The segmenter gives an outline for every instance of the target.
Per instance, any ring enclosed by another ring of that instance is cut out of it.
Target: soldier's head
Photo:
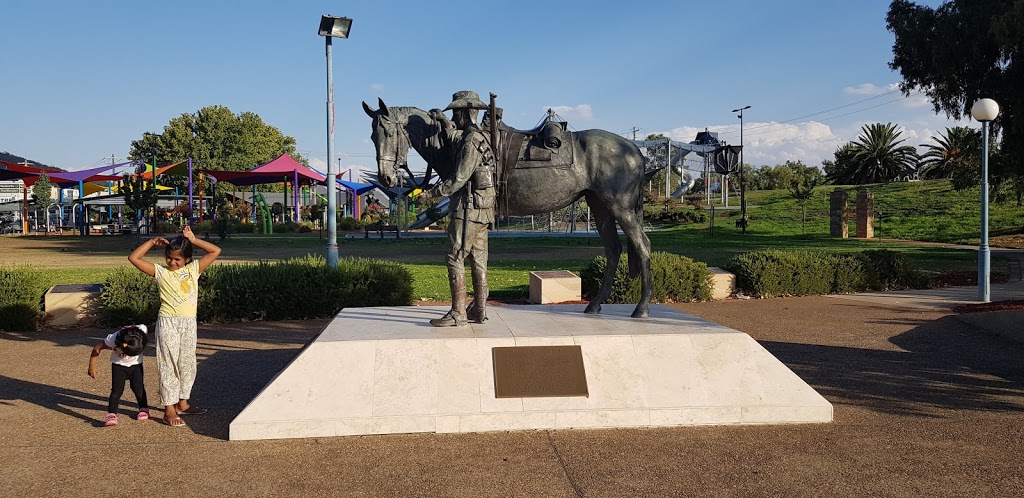
[[[477,116],[479,110],[484,110],[489,107],[481,101],[477,93],[470,91],[458,91],[453,94],[453,102],[444,109],[453,111],[453,121],[458,128],[463,129],[472,124],[475,124]]]

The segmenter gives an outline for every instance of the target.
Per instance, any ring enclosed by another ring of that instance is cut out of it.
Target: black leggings
[[[129,381],[131,389],[135,396],[138,403],[139,409],[148,409],[148,401],[144,384],[144,379],[143,366],[141,363],[136,365],[126,366],[115,364],[111,364],[112,370],[112,380],[111,391],[108,403],[108,413],[117,413],[119,403],[124,390],[125,381]]]

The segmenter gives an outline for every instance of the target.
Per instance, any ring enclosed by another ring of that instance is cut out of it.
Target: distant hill
[[[9,162],[14,163],[19,163],[23,164],[27,160],[30,166],[47,168],[58,169],[33,160],[24,158],[20,156],[15,155],[5,151],[0,151],[0,160]]]

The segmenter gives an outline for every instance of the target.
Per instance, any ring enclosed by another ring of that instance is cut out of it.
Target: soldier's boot
[[[450,286],[452,298],[452,306],[448,313],[440,318],[430,320],[431,325],[437,327],[444,327],[463,326],[467,324],[467,316],[465,312],[466,306],[466,299],[465,276],[454,276],[450,278]]]
[[[486,276],[473,274],[474,298],[467,309],[467,317],[469,321],[476,323],[481,324],[487,321],[486,309],[486,305],[489,292]]]

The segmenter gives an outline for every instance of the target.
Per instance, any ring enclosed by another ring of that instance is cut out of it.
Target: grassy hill
[[[931,181],[905,182],[865,185],[874,195],[875,224],[875,237],[949,243],[977,244],[980,237],[980,188],[956,193],[945,179]],[[751,220],[749,231],[762,234],[801,235],[801,208],[789,191],[748,192],[748,215]],[[838,186],[829,185],[816,188],[813,197],[807,203],[806,235],[827,235],[829,228],[829,194],[836,188],[843,188],[849,196],[850,234],[855,234],[856,220],[855,212],[857,191],[863,186]],[[1015,202],[993,202],[989,203],[990,236],[995,244],[1000,237],[1024,234],[1024,208],[1016,206]],[[730,212],[728,217],[738,219],[739,212]],[[732,228],[731,222],[724,228]]]

